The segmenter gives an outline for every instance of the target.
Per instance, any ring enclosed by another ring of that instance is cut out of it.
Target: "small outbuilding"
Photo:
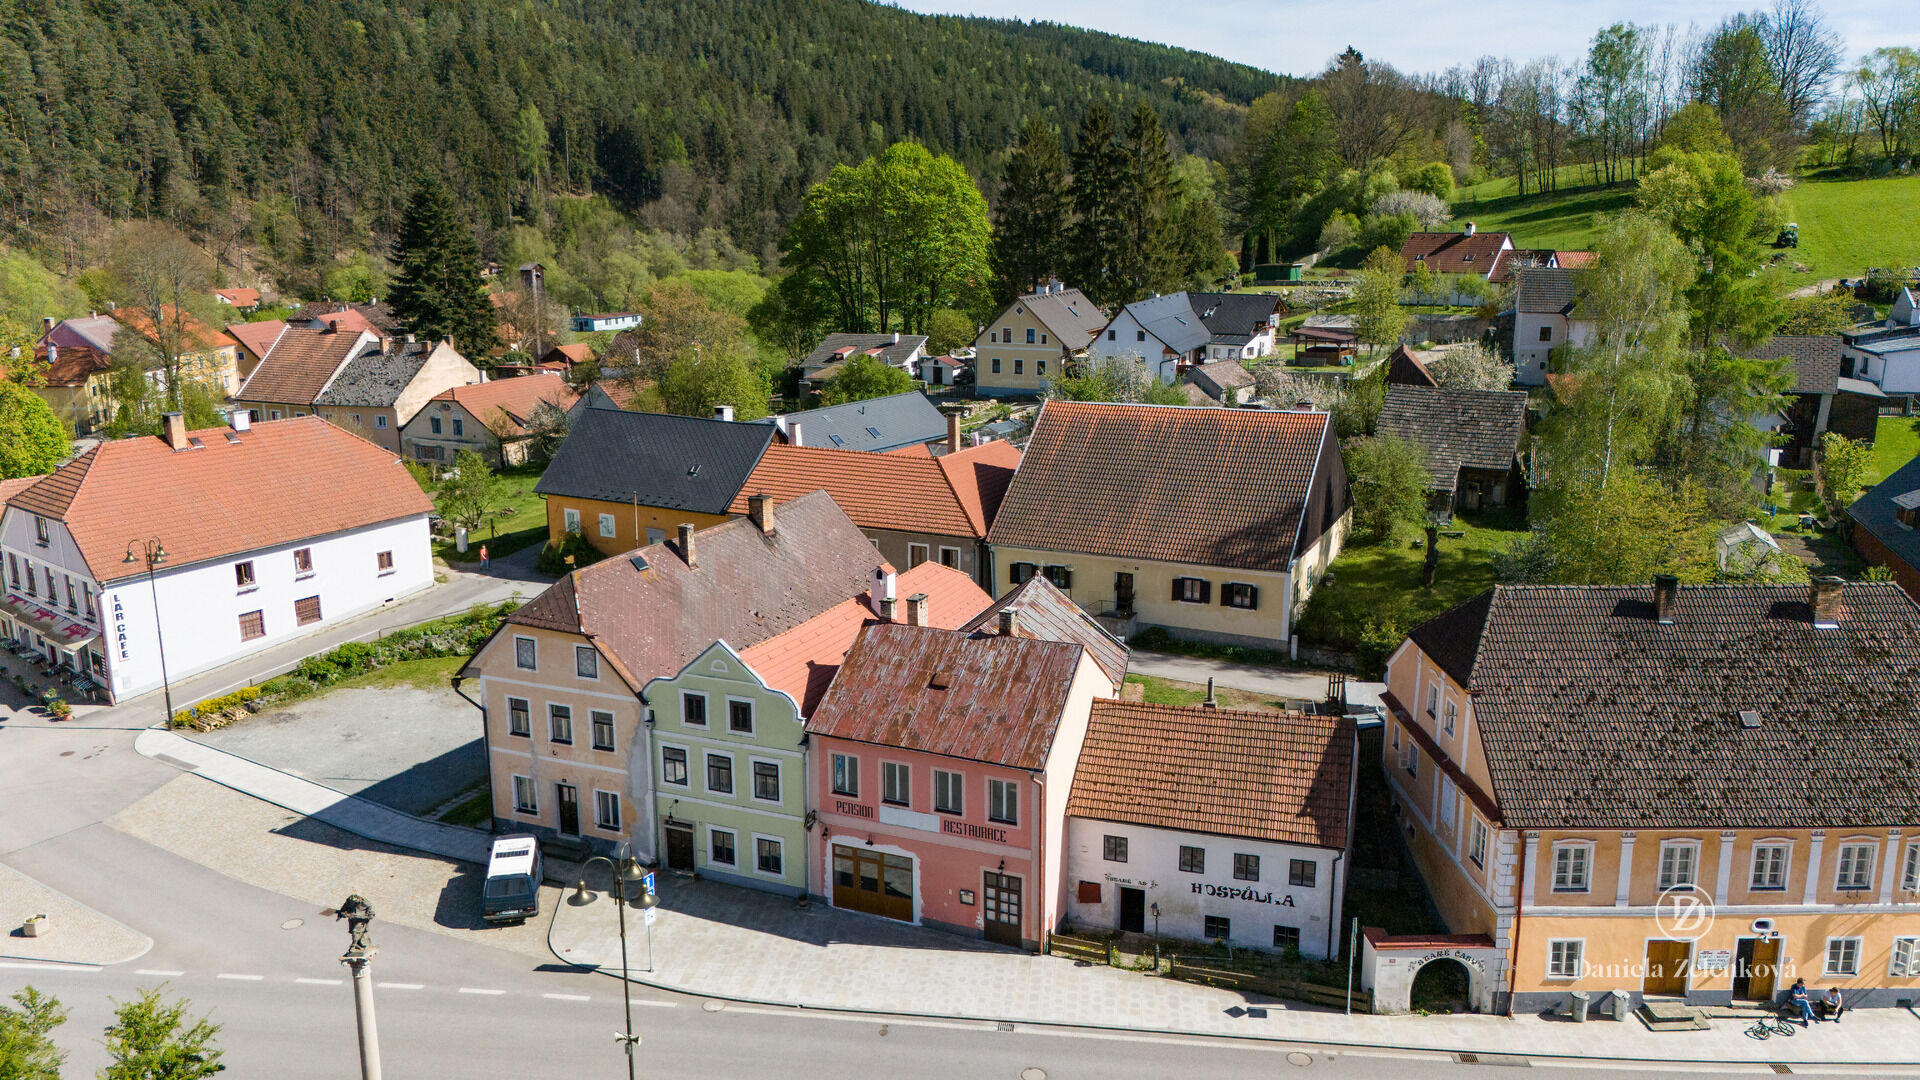
[[[1377,424],[1378,433],[1410,440],[1425,451],[1432,482],[1433,502],[1437,508],[1471,510],[1517,503],[1525,497],[1525,477],[1518,460],[1525,429],[1528,395],[1522,391],[1492,391],[1389,384]]]

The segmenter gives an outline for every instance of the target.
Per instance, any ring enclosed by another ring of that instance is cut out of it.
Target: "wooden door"
[[[834,903],[836,907],[879,915],[904,921],[912,921],[913,875],[911,860],[903,855],[876,852],[869,849],[836,845],[832,849]]]
[[[580,832],[577,789],[574,785],[559,783],[556,787],[559,816],[559,832],[564,835],[578,836]]]
[[[1648,942],[1646,957],[1647,964],[1643,992],[1646,996],[1680,996],[1686,993],[1691,943],[1686,941],[1654,940]]]
[[[1119,887],[1120,908],[1119,929],[1123,932],[1139,933],[1144,932],[1145,914],[1145,893],[1141,889],[1126,887]]]
[[[693,871],[695,867],[694,844],[694,831],[686,826],[665,826],[665,853],[667,869],[678,871]]]
[[[1780,951],[1780,941],[1776,938],[1765,940],[1755,940],[1752,949],[1752,956],[1748,972],[1748,983],[1746,997],[1763,1001],[1770,1001],[1776,992],[1777,986]]]
[[[1134,575],[1129,572],[1117,572],[1115,576],[1115,604],[1116,610],[1122,613],[1130,613],[1133,609],[1135,597]]]
[[[988,941],[1018,947],[1022,944],[1021,926],[1023,909],[1021,878],[992,872],[986,872],[984,876],[984,936]]]

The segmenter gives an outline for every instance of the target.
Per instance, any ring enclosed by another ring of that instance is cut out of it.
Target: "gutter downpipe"
[[[489,723],[487,710],[484,704],[466,695],[461,686],[462,680],[472,677],[456,674],[450,678],[451,687],[455,693],[471,703],[479,710],[482,720],[483,751],[487,767],[487,782],[489,798],[489,833],[494,831],[492,768]]]
[[[1513,1007],[1517,986],[1517,978],[1521,923],[1524,909],[1527,884],[1526,875],[1527,864],[1523,854],[1518,879],[1519,883],[1516,895],[1509,976],[1509,998],[1505,1014],[1510,1020],[1513,1015]]]

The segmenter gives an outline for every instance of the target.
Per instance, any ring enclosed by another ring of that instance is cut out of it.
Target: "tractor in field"
[[[1775,239],[1774,246],[1778,248],[1797,248],[1799,236],[1797,223],[1789,223],[1784,225],[1780,230]]]

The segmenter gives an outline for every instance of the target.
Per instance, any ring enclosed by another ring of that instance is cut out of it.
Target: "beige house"
[[[402,340],[386,339],[382,348],[367,347],[348,361],[314,400],[314,411],[329,421],[399,454],[401,430],[433,397],[452,387],[480,383],[485,376],[447,342],[415,342],[410,334]]]
[[[988,538],[993,550],[995,593],[1041,574],[1123,639],[1143,626],[1161,626],[1178,638],[1272,649],[1287,647],[1295,616],[1342,546],[1352,519],[1347,477],[1327,413],[1053,401],[1044,406]]]
[[[439,393],[402,426],[401,439],[404,456],[420,461],[451,462],[462,450],[483,453],[496,467],[527,462],[536,413],[546,406],[570,414],[583,399],[557,373],[539,372],[529,375],[456,386]],[[589,393],[599,399],[593,407],[616,407],[595,387]]]
[[[1084,352],[1106,324],[1107,316],[1080,291],[1052,281],[1036,292],[1017,297],[974,339],[976,388],[986,396],[1038,396],[1049,378],[1061,374],[1069,361]]]

